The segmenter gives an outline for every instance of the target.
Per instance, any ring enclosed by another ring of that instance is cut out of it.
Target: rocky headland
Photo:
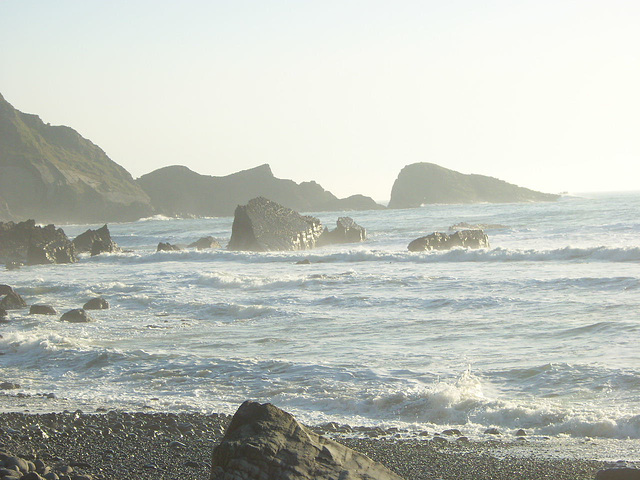
[[[183,166],[172,166],[161,168],[141,177],[136,181],[149,196],[157,212],[169,216],[229,216],[234,214],[236,207],[256,197],[266,197],[288,208],[298,211],[371,210],[384,208],[372,199],[361,195],[356,195],[343,199],[338,198],[315,182],[303,182],[299,184],[291,180],[275,178],[269,165],[265,164],[260,166],[225,176],[219,177],[198,174]]]
[[[103,150],[69,127],[45,124],[38,116],[19,112],[0,95],[0,216],[0,220],[19,220],[33,217],[41,221],[60,223],[87,223],[113,221],[130,221],[151,215],[153,211],[149,198],[126,170],[108,157]]]
[[[495,178],[482,175],[470,174],[464,174],[430,163],[416,163],[405,166],[399,174],[393,185],[389,204],[389,208],[412,208],[427,204],[499,203],[556,201],[560,195],[543,193],[517,186]]]

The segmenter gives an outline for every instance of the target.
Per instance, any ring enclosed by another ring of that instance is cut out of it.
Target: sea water
[[[271,402],[312,424],[330,421],[349,424],[395,426],[417,432],[463,427],[465,434],[481,436],[489,426],[507,432],[522,428],[530,435],[640,440],[640,193],[565,196],[553,203],[450,205],[430,205],[415,209],[313,214],[332,229],[338,216],[349,215],[368,230],[365,243],[330,246],[302,252],[255,253],[220,250],[155,252],[159,241],[185,245],[210,234],[227,245],[233,218],[183,219],[151,218],[132,223],[109,224],[113,239],[127,252],[80,258],[77,264],[34,266],[0,273],[0,283],[12,284],[28,303],[50,304],[60,312],[81,307],[90,297],[103,296],[112,308],[91,313],[96,322],[81,324],[61,322],[58,316],[27,315],[27,311],[10,311],[9,323],[0,326],[0,379],[21,384],[21,394],[53,393],[77,406],[232,413],[246,399]],[[461,222],[489,224],[490,249],[411,253],[406,249],[410,240]],[[68,225],[63,228],[70,238],[95,225]],[[295,264],[309,258],[310,265]]]

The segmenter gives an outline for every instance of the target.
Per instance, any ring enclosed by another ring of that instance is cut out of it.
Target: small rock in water
[[[522,437],[523,437],[527,435],[525,430],[524,429],[520,429],[516,431],[515,436]]]
[[[31,305],[30,309],[29,314],[46,315],[55,315],[58,313],[57,312],[52,306],[48,305],[34,304],[35,305]]]
[[[452,436],[462,436],[462,434],[460,430],[456,429],[447,429],[442,432],[443,435]]]
[[[108,301],[101,297],[97,297],[91,299],[83,305],[83,310],[94,310],[109,309],[109,305]]]
[[[494,427],[490,428],[489,428],[484,431],[484,434],[493,435],[500,435],[500,433],[498,429]]]
[[[182,249],[179,246],[173,245],[167,242],[160,242],[157,247],[157,252],[164,251],[178,251]]]
[[[61,316],[60,321],[67,321],[73,323],[86,323],[94,320],[87,314],[85,310],[80,308],[81,309],[74,309],[67,312]]]
[[[310,260],[308,258],[296,262],[297,265],[306,265],[311,264]]]
[[[0,385],[0,390],[12,390],[21,388],[21,386],[20,385],[16,383],[6,382],[1,382]]]

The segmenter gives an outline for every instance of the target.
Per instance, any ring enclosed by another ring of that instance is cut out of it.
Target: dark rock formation
[[[275,178],[268,164],[221,177],[216,177],[198,174],[183,166],[173,166],[162,168],[141,177],[137,180],[139,184],[149,196],[156,210],[164,215],[185,217],[194,216],[231,216],[237,206],[247,203],[250,199],[261,196],[268,198],[284,206],[299,211],[365,210],[384,208],[368,197],[357,195],[340,200],[315,182],[303,182],[298,184],[291,180]]]
[[[203,237],[196,241],[188,245],[188,248],[195,248],[198,250],[210,249],[214,249],[221,248],[220,243],[216,239],[211,236],[206,236],[208,237]]]
[[[37,218],[52,222],[92,223],[110,221],[128,221],[151,215],[153,211],[148,197],[127,171],[109,158],[104,151],[69,127],[44,124],[36,115],[23,113],[13,108],[0,94],[0,191],[12,215],[17,218]]]
[[[83,305],[83,310],[94,310],[109,309],[109,305],[108,301],[101,297],[97,297],[91,299]]]
[[[640,480],[640,469],[636,464],[620,461],[619,462],[607,464],[603,469],[597,472],[596,476],[596,480]]]
[[[232,250],[257,251],[279,251],[302,250],[314,248],[322,230],[321,222],[317,218],[309,216],[303,216],[296,212],[277,203],[262,197],[258,197],[249,201],[247,205],[237,207],[232,228],[232,233],[228,248]]]
[[[366,229],[360,226],[350,217],[340,217],[337,221],[337,228],[330,232],[326,227],[318,241],[319,246],[331,244],[354,243],[362,242],[366,240]]]
[[[11,287],[7,285],[0,285],[0,296],[3,296],[2,300],[0,300],[0,307],[5,310],[18,309],[25,308],[27,305],[23,298]]]
[[[357,452],[336,442],[316,434],[300,424],[289,414],[270,404],[261,404],[247,401],[241,405],[232,420],[221,443],[214,450],[212,457],[212,466],[210,480],[306,480],[310,479],[325,480],[401,480],[401,478],[382,465]]]
[[[438,250],[446,250],[457,247],[470,248],[489,248],[489,243],[487,235],[481,230],[463,230],[449,235],[444,233],[438,232],[413,240],[408,246],[408,250],[412,252]]]
[[[106,223],[104,226],[96,230],[89,229],[76,237],[73,241],[76,253],[82,253],[89,252],[93,256],[103,253],[110,253],[120,251],[119,247],[112,239]]]
[[[31,305],[30,309],[29,314],[48,315],[57,315],[57,311],[51,306],[49,305],[33,304],[35,305]]]
[[[457,203],[477,203],[481,202],[498,203],[554,201],[561,196],[543,193],[514,185],[495,178],[481,175],[468,175],[444,168],[431,163],[416,163],[404,167],[394,183],[388,208],[405,208],[418,207],[425,204],[440,203],[448,204]]]
[[[79,308],[77,309],[73,309],[63,314],[60,319],[61,321],[65,321],[73,323],[85,323],[93,321],[93,320],[87,313],[84,309]]]
[[[49,225],[42,227],[35,225],[35,220],[28,220],[20,223],[8,222],[4,223],[0,222],[0,261],[8,263],[14,262],[31,264],[64,263],[76,262],[75,251],[72,243],[61,228],[56,229],[54,225]]]
[[[160,242],[157,247],[157,252],[166,251],[180,251],[181,247],[171,244],[167,242]]]
[[[4,307],[0,307],[0,318],[3,318],[7,316],[8,314],[5,308]]]

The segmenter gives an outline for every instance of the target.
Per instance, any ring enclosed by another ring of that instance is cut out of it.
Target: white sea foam
[[[52,392],[71,401],[133,409],[151,403],[162,409],[231,412],[246,398],[273,402],[313,424],[329,420],[353,424],[401,426],[415,430],[440,431],[451,425],[479,438],[492,425],[505,432],[524,427],[530,434],[638,438],[640,327],[635,314],[640,308],[638,196],[600,200],[568,198],[554,204],[434,206],[411,210],[352,213],[355,220],[367,228],[371,238],[363,244],[333,246],[309,251],[260,253],[219,250],[155,252],[159,240],[186,244],[208,234],[224,240],[230,237],[231,219],[152,219],[109,226],[120,246],[133,252],[84,257],[77,264],[32,266],[4,272],[2,282],[12,285],[31,303],[50,303],[61,312],[82,306],[91,296],[103,295],[111,304],[110,310],[90,312],[96,321],[85,325],[60,322],[58,316],[29,315],[27,310],[10,310],[0,338],[1,379],[21,384],[25,393]],[[460,221],[512,225],[512,229],[490,232],[491,249],[408,253],[407,242],[432,231],[443,231]],[[336,220],[323,212],[325,225]],[[460,374],[470,362],[473,373]],[[311,264],[295,265],[307,257]],[[75,226],[80,234],[87,226]]]

